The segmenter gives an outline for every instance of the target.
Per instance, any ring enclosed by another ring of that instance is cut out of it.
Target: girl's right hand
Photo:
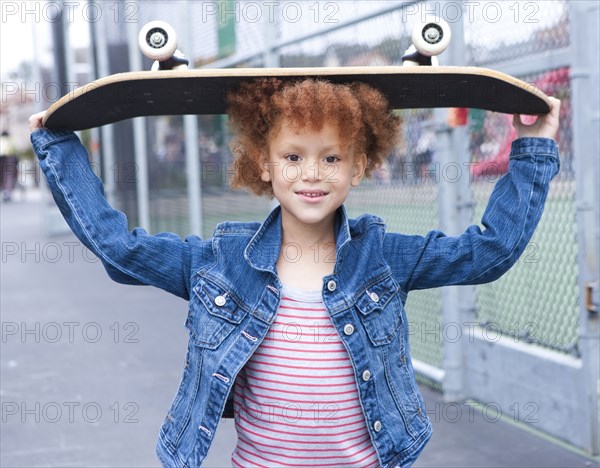
[[[533,124],[529,125],[523,124],[519,114],[514,114],[513,119],[513,125],[517,132],[517,138],[526,137],[540,137],[554,139],[559,127],[559,118],[561,101],[553,97],[549,97],[551,107],[549,113],[539,116]]]
[[[42,121],[46,111],[44,111],[34,114],[29,117],[29,122],[30,132],[32,132],[38,129],[43,127]]]

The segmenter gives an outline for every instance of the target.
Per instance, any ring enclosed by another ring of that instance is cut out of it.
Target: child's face
[[[281,205],[283,216],[291,216],[303,224],[313,224],[332,220],[336,210],[345,201],[351,186],[358,186],[364,173],[367,161],[365,155],[355,155],[351,147],[345,149],[337,127],[326,123],[320,131],[305,129],[297,133],[283,120],[279,128],[269,137],[268,162],[263,164],[261,178],[264,182],[271,182],[274,195]],[[301,192],[318,192],[318,196],[312,197]]]

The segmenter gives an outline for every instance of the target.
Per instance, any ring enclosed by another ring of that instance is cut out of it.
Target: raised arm
[[[110,206],[105,197],[102,183],[92,170],[86,150],[73,132],[62,130],[53,131],[40,128],[40,113],[30,119],[32,144],[55,201],[66,221],[79,240],[100,259],[111,279],[124,284],[144,284],[158,287],[187,300],[189,296],[191,271],[193,265],[197,268],[204,263],[211,261],[212,245],[210,241],[204,241],[197,236],[188,236],[184,240],[172,233],[148,234],[143,228],[136,228],[129,232],[126,215]]]
[[[493,281],[501,276],[514,264],[525,249],[542,215],[550,181],[557,173],[560,167],[557,144],[553,139],[558,127],[558,116],[560,101],[552,98],[551,113],[539,118],[534,125],[523,125],[519,116],[515,116],[514,123],[519,137],[513,142],[508,172],[496,184],[482,218],[483,231],[476,225],[471,226],[460,236],[450,237],[439,231],[432,231],[425,236],[409,236],[393,233],[385,234],[384,252],[391,266],[394,275],[405,292],[415,289],[423,289],[449,285],[479,284]]]

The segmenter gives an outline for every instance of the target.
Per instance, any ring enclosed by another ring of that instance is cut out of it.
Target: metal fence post
[[[278,43],[280,35],[279,33],[278,10],[276,4],[273,9],[274,13],[272,17],[265,16],[264,31],[264,40],[265,48],[263,52],[263,66],[267,68],[275,68],[280,66],[279,53],[279,49],[273,46]]]
[[[471,178],[470,169],[471,155],[469,145],[469,131],[468,122],[464,125],[453,128],[451,147],[454,154],[453,159],[457,165],[457,171],[461,174],[456,183],[455,211],[457,218],[457,227],[460,235],[473,221],[473,195],[471,187]],[[465,347],[469,346],[470,340],[467,335],[476,321],[476,303],[475,286],[462,286],[458,288],[458,320],[457,329],[462,330],[458,346],[461,351],[459,369],[454,372],[460,372],[462,377],[461,387],[463,398],[466,392],[465,377],[464,371],[467,352]],[[452,65],[461,66],[469,65],[464,35],[464,18],[466,14],[463,7],[462,13],[457,21],[451,25],[453,34],[451,54]],[[451,395],[446,397],[447,401]]]
[[[185,143],[186,177],[190,225],[190,232],[201,236],[203,235],[202,216],[200,162],[198,130],[198,119],[196,115],[183,115]],[[190,21],[185,21],[185,34],[184,38],[191,53],[192,49],[192,39]],[[184,17],[193,18],[192,10],[190,2],[186,2],[182,6],[181,10]],[[193,57],[188,57],[192,61]]]
[[[100,134],[102,161],[102,174],[105,196],[110,204],[114,205],[116,201],[116,187],[114,173],[113,173],[115,161],[114,146],[114,134],[112,125],[104,125],[100,127]],[[93,40],[97,61],[97,67],[95,71],[94,79],[110,75],[109,61],[107,41],[103,39],[107,36],[106,20],[105,21],[91,22],[90,26],[92,35],[99,40]]]
[[[463,126],[451,128],[447,122],[448,109],[436,109],[435,114],[437,133],[437,152],[439,165],[436,170],[440,186],[439,197],[440,229],[449,235],[460,235],[470,222],[472,211],[468,164],[469,160],[467,127]],[[443,389],[445,401],[456,401],[464,398],[464,352],[463,348],[468,341],[464,337],[465,314],[473,312],[474,296],[473,288],[446,287],[441,290],[442,297],[441,308],[442,320],[443,366],[444,372]],[[465,40],[464,42],[462,14],[451,24],[452,40],[448,49],[440,58],[440,62],[449,65],[466,65]]]
[[[138,225],[147,230],[151,229],[150,228],[149,192],[147,143],[145,123],[145,117],[133,118],[133,128],[135,160],[137,171],[137,183],[136,187],[138,208]],[[137,23],[131,22],[126,22],[126,29],[128,40],[128,50],[130,67],[132,71],[138,71],[142,69],[142,62],[140,53],[137,48],[138,27]]]
[[[600,393],[599,357],[600,353],[598,312],[587,311],[586,303],[586,285],[599,279],[599,230],[598,181],[600,177],[600,164],[598,153],[600,147],[599,132],[599,107],[597,46],[600,42],[599,37],[599,4],[595,2],[569,2],[571,18],[571,46],[573,65],[571,71],[572,103],[573,113],[573,142],[575,158],[576,204],[577,221],[580,313],[579,342],[584,373],[582,396],[589,408],[589,444],[585,448],[595,455],[600,454],[599,441],[599,403]]]
[[[274,13],[272,18],[266,17],[264,33],[264,40],[265,48],[262,55],[263,57],[263,66],[267,68],[276,68],[280,66],[279,48],[273,46],[279,42],[279,28],[277,6],[279,5],[274,5]],[[278,199],[273,198],[270,204],[271,209],[273,209],[279,205]]]
[[[442,366],[444,370],[443,389],[445,401],[455,401],[463,398],[462,352],[460,340],[455,340],[456,325],[460,323],[460,312],[458,287],[442,287],[441,292],[441,335],[443,350],[443,362]],[[445,122],[446,110],[437,108],[434,114],[436,134],[436,163],[435,175],[439,185],[438,199],[439,211],[439,228],[448,235],[456,235],[459,231],[457,204],[457,187],[455,183],[451,182],[446,173],[455,163],[454,158],[456,154],[453,150],[453,138],[452,131]],[[451,332],[453,334],[451,340],[447,333]]]

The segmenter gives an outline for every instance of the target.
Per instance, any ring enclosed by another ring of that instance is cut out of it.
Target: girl
[[[351,187],[355,187],[390,153],[399,125],[384,96],[365,84],[340,85],[318,80],[283,81],[268,79],[245,83],[229,96],[229,115],[236,137],[231,147],[235,155],[232,186],[278,199],[279,204],[263,222],[225,222],[218,225],[211,240],[191,235],[183,240],[171,233],[149,234],[140,227],[128,232],[126,216],[107,205],[100,180],[92,173],[85,150],[72,132],[41,129],[42,113],[30,117],[32,143],[57,205],[77,237],[99,257],[111,278],[122,283],[155,285],[190,301],[186,323],[190,338],[181,384],[160,431],[156,454],[166,467],[198,467],[206,456],[221,417],[234,415],[239,439],[231,460],[235,466],[407,467],[414,462],[431,436],[431,425],[415,381],[408,339],[408,323],[404,307],[409,291],[446,285],[487,283],[498,278],[514,264],[524,250],[542,214],[549,183],[559,169],[556,135],[560,102],[551,98],[552,111],[527,127],[514,117],[518,138],[513,142],[509,172],[497,182],[482,220],[484,231],[474,225],[455,238],[434,230],[423,237],[386,232],[383,219],[370,214],[349,220],[343,204]]]

